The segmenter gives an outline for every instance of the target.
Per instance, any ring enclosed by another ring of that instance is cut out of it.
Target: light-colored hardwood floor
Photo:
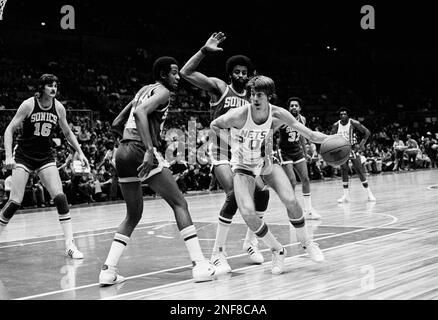
[[[251,265],[241,247],[246,228],[239,214],[234,219],[228,242],[228,254],[233,273],[205,283],[194,283],[190,278],[190,261],[176,228],[171,210],[162,199],[146,201],[143,217],[119,265],[120,272],[129,279],[123,284],[107,288],[100,288],[97,283],[99,269],[107,254],[115,229],[124,217],[125,208],[123,203],[72,209],[71,212],[78,245],[87,256],[80,262],[70,261],[63,256],[62,233],[54,210],[16,215],[0,237],[0,299],[109,299],[158,300],[275,299],[285,300],[312,299],[438,299],[438,189],[427,188],[438,183],[438,170],[368,176],[368,181],[377,199],[376,203],[369,203],[357,177],[350,180],[352,203],[338,204],[335,200],[342,195],[341,180],[311,183],[312,204],[324,218],[319,221],[307,221],[307,227],[325,253],[326,261],[321,264],[314,264],[296,244],[295,232],[289,225],[284,208],[273,191],[265,219],[271,229],[287,247],[286,270],[284,274],[275,276],[270,273],[270,254],[265,246],[261,244],[266,262],[261,265]],[[222,192],[187,197],[191,214],[197,228],[204,254],[209,258],[214,240],[218,212],[224,199]],[[302,200],[300,184],[297,188],[298,199]],[[34,281],[31,275],[39,275],[40,281]]]

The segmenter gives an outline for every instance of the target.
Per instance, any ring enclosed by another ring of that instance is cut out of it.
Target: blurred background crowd
[[[219,9],[208,16],[203,11],[181,3],[172,5],[174,10],[170,13],[163,4],[152,4],[154,14],[144,17],[131,4],[118,8],[96,8],[97,4],[72,2],[78,16],[75,30],[59,30],[59,7],[54,7],[54,14],[43,14],[41,6],[21,0],[8,3],[7,19],[0,24],[0,157],[4,161],[3,133],[21,102],[34,94],[37,80],[42,73],[54,73],[60,80],[58,100],[67,108],[68,121],[91,165],[90,173],[75,173],[72,167],[75,156],[60,132],[54,140],[53,146],[65,191],[70,204],[88,203],[121,199],[113,157],[119,141],[110,129],[111,122],[142,86],[152,81],[151,68],[153,61],[162,54],[176,57],[181,67],[219,26],[227,35],[223,53],[207,57],[199,67],[203,73],[226,80],[225,61],[232,54],[244,54],[252,58],[258,72],[272,77],[276,83],[279,106],[291,96],[298,96],[303,100],[302,113],[311,129],[329,133],[334,122],[338,120],[337,108],[347,106],[351,111],[351,117],[358,120],[371,131],[371,136],[360,155],[367,174],[378,174],[408,170],[424,170],[437,168],[438,108],[435,84],[437,50],[432,41],[423,41],[420,35],[410,38],[409,29],[397,26],[400,37],[388,36],[394,26],[389,26],[375,38],[358,30],[353,36],[345,33],[345,27],[357,14],[339,16],[329,23],[337,14],[328,6],[314,19],[310,8],[294,8],[304,12],[296,17],[293,36],[291,41],[287,10],[266,8],[266,15],[275,18],[258,22],[257,30],[274,30],[275,35],[240,27],[240,22],[232,19],[217,25],[225,9]],[[169,165],[183,193],[221,188],[211,173],[208,158],[204,153],[195,163],[189,160],[188,141],[196,141],[197,149],[205,146],[211,115],[207,93],[181,80],[179,89],[171,99],[171,110],[165,123],[164,138],[174,157]],[[318,153],[319,145],[307,144],[309,174],[312,180],[332,179],[340,175],[339,168],[328,166]],[[53,205],[47,192],[33,175],[27,186],[23,207],[40,207]],[[2,167],[0,174],[0,199],[4,204],[10,189],[10,172]],[[171,23],[172,19],[185,20],[184,28]],[[190,136],[189,126],[196,126],[196,137]],[[145,183],[144,195],[154,195]],[[406,47],[406,39],[410,40],[410,46]],[[28,10],[19,11],[25,5]]]

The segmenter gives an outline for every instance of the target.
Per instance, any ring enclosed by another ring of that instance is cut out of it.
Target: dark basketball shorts
[[[52,166],[56,166],[56,162],[54,153],[51,150],[47,152],[37,153],[35,152],[25,151],[21,148],[17,146],[14,151],[14,159],[18,168],[21,168],[28,172],[35,172],[37,173],[46,168]]]
[[[153,152],[154,156],[153,161],[153,167],[148,175],[143,178],[139,178],[137,169],[143,162],[144,155],[146,150],[144,145],[142,142],[133,140],[128,140],[126,141],[122,141],[117,149],[115,157],[116,169],[120,183],[141,182],[161,172],[164,168],[168,168],[169,166],[168,162],[163,157],[161,153],[157,151],[154,146]]]
[[[306,161],[306,160],[302,151],[293,153],[282,152],[284,151],[280,150],[279,149],[278,154],[281,166],[282,165],[291,164],[295,164]]]
[[[231,150],[230,146],[219,146],[215,143],[210,143],[210,144],[208,148],[208,154],[211,162],[211,166],[212,168],[215,166],[223,164],[230,164],[231,154]]]

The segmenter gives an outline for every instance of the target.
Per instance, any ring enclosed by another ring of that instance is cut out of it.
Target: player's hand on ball
[[[213,35],[208,39],[203,48],[205,50],[211,52],[223,51],[223,48],[218,47],[219,44],[223,42],[226,38],[223,32],[219,32],[217,33],[213,33]]]
[[[150,172],[153,166],[153,151],[151,150],[146,150],[144,157],[143,162],[137,169],[138,175],[139,178],[146,177]]]
[[[8,158],[8,156],[5,160],[5,168],[8,170],[12,170],[16,168],[16,163],[14,159],[12,158]]]

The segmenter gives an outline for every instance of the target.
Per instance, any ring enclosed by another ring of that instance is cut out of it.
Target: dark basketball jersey
[[[51,106],[47,108],[41,108],[35,96],[34,101],[34,106],[31,113],[23,122],[21,135],[17,139],[17,147],[27,153],[32,154],[44,154],[52,152],[52,137],[54,131],[58,125],[58,116],[55,105],[55,100],[53,97]]]
[[[153,95],[155,89],[163,85],[158,83],[145,86],[138,91],[134,98],[132,108],[131,106],[130,114],[126,123],[123,135],[123,140],[133,140],[142,141],[137,129],[134,116],[134,112],[138,106]],[[161,134],[163,129],[164,123],[168,113],[169,107],[169,101],[159,106],[150,114],[148,116],[149,129],[153,145],[155,147],[160,151],[163,143],[161,138]]]
[[[210,103],[211,108],[214,108],[213,115],[213,120],[224,114],[230,110],[230,109],[240,107],[248,103],[249,99],[246,95],[246,90],[241,94],[237,93],[229,84],[219,100],[214,103]],[[209,153],[212,159],[214,165],[218,161],[227,161],[231,158],[230,146],[231,140],[229,135],[228,138],[228,145],[220,141],[219,137],[213,140],[209,148]]]
[[[214,108],[213,120],[224,114],[232,108],[240,107],[244,105],[249,102],[249,98],[246,95],[246,90],[241,94],[237,93],[229,84],[221,97],[218,101],[214,103],[210,103],[211,108]]]
[[[294,154],[303,152],[300,142],[300,133],[286,125],[282,125],[279,130],[279,149],[281,149],[281,152],[287,154]],[[305,125],[305,120],[300,114],[297,120],[301,123]]]

